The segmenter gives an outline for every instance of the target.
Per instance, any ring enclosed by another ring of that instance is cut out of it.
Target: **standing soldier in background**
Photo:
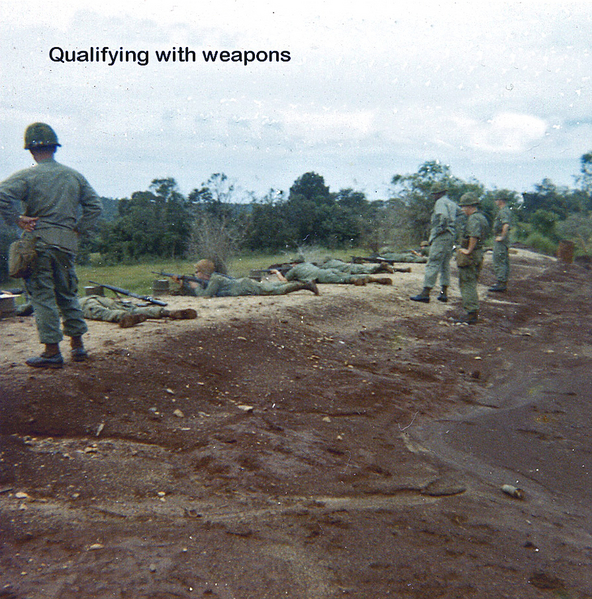
[[[462,234],[462,246],[458,251],[457,260],[459,283],[463,307],[467,315],[458,321],[473,325],[478,322],[479,302],[477,288],[477,283],[484,256],[483,241],[487,234],[489,228],[489,224],[485,216],[478,210],[479,198],[475,193],[466,193],[461,197],[459,205],[467,218]]]
[[[431,195],[435,200],[434,208],[431,217],[428,260],[425,269],[423,290],[417,295],[409,298],[414,301],[429,303],[431,290],[435,285],[439,274],[440,279],[441,291],[437,299],[443,302],[448,302],[447,290],[450,280],[450,262],[456,237],[456,231],[457,221],[460,214],[458,206],[446,196],[447,186],[443,183],[435,183],[431,189]]]
[[[34,123],[25,130],[25,149],[30,151],[36,163],[33,167],[18,171],[0,184],[0,212],[8,225],[16,225],[24,230],[23,237],[34,238],[37,258],[31,275],[23,280],[35,312],[40,342],[46,346],[42,356],[30,358],[26,361],[28,366],[43,368],[62,368],[63,360],[59,346],[63,336],[60,324],[60,315],[63,321],[63,333],[71,338],[71,353],[73,361],[82,361],[88,358],[81,339],[87,328],[77,297],[78,280],[76,276],[74,265],[80,235],[85,234],[94,227],[101,213],[101,199],[80,173],[55,161],[54,155],[59,145],[56,133],[48,124]],[[21,201],[25,213],[20,216],[15,207]]]
[[[509,258],[509,254],[511,218],[511,213],[510,209],[507,205],[507,196],[501,195],[494,200],[498,208],[493,227],[493,232],[495,236],[493,250],[493,269],[497,280],[496,284],[489,288],[490,292],[506,292],[510,269]]]

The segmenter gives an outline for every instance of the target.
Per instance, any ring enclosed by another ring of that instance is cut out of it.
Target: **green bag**
[[[37,237],[32,235],[25,235],[18,240],[12,243],[9,248],[8,269],[10,278],[28,278],[32,273],[36,265],[37,255],[35,248]]]
[[[456,258],[457,266],[461,268],[470,266],[473,262],[472,261],[472,256],[466,254],[461,251],[461,249],[456,249]]]

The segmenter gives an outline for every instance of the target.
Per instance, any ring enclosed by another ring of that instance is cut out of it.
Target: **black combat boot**
[[[442,286],[441,292],[440,293],[437,298],[438,301],[446,303],[448,301],[447,292],[447,286]]]
[[[430,299],[430,293],[431,289],[427,287],[424,287],[422,291],[417,295],[415,296],[411,296],[410,299],[417,302],[429,303]]]
[[[39,356],[30,358],[26,360],[26,365],[37,368],[47,368],[58,369],[63,367],[64,361],[59,348],[59,344],[45,344],[45,352]]]
[[[493,292],[505,292],[507,289],[506,283],[498,281],[497,283],[488,289],[488,291]]]

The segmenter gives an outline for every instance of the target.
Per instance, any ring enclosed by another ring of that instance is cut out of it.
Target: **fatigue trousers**
[[[368,275],[375,274],[382,271],[382,265],[378,263],[372,264],[358,264],[352,263],[338,264],[329,262],[320,266],[321,268],[326,269],[336,270],[342,273],[352,275]]]
[[[492,263],[493,261],[493,268],[497,281],[501,283],[508,283],[510,267],[509,258],[509,245],[503,241],[499,242],[494,240]]]
[[[450,262],[452,255],[454,243],[454,236],[448,232],[440,235],[433,240],[430,245],[429,253],[424,275],[424,287],[432,289],[435,285],[439,274],[441,286],[449,286],[450,282]]]
[[[92,296],[88,296],[80,300],[81,307],[85,318],[95,320],[119,323],[124,316],[128,314],[139,314],[144,315],[148,318],[161,318],[165,309],[157,306],[149,306],[141,307],[108,298]]]
[[[352,284],[357,280],[366,278],[364,275],[352,275],[329,269],[321,269],[317,272],[313,275],[315,276],[299,278],[298,281],[305,282],[309,282],[313,279],[322,284]]]
[[[246,278],[240,280],[240,284],[233,285],[230,294],[234,296],[267,295],[282,295],[291,292],[300,288],[301,283],[297,282],[289,282],[287,283],[271,281],[263,281],[259,282]]]
[[[32,275],[23,281],[33,306],[40,343],[49,344],[59,343],[63,338],[63,334],[71,337],[79,337],[88,331],[77,296],[78,282],[74,266],[75,256],[56,248],[37,244],[37,260]],[[63,333],[60,324],[61,319],[63,323]]]
[[[459,284],[462,301],[462,306],[467,313],[478,312],[479,308],[479,301],[477,289],[477,284],[483,261],[482,258],[466,267],[458,267]]]

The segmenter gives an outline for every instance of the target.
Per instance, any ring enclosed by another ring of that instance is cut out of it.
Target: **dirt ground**
[[[86,340],[91,359],[56,371],[38,371],[24,366],[24,359],[40,352],[32,317],[0,320],[0,599],[120,599],[219,598],[223,599],[444,598],[592,598],[591,362],[592,358],[591,272],[586,265],[568,265],[519,249],[512,257],[512,283],[506,295],[486,292],[493,281],[488,253],[481,282],[481,323],[473,327],[453,323],[461,308],[457,283],[452,284],[450,303],[415,304],[407,298],[421,288],[423,265],[413,265],[413,273],[391,275],[394,286],[322,286],[318,297],[304,291],[281,297],[221,298],[169,298],[172,307],[196,307],[199,319],[187,321],[151,320],[129,329],[91,321]],[[523,491],[521,500],[501,490],[508,484]]]

